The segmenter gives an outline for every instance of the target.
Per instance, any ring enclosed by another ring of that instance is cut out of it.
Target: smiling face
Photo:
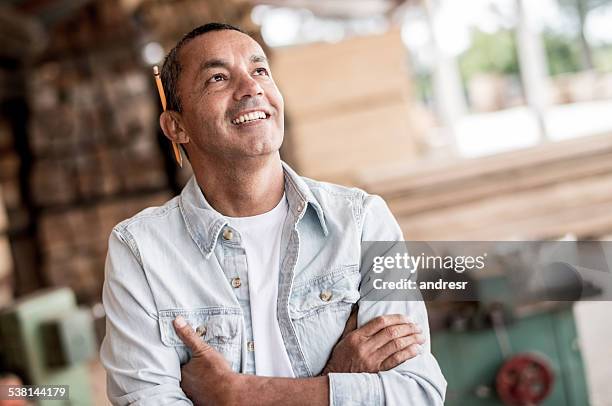
[[[257,157],[274,153],[279,149],[283,139],[284,125],[284,107],[282,97],[272,78],[267,59],[260,45],[246,34],[232,30],[221,30],[207,33],[193,39],[182,47],[179,56],[182,68],[178,84],[178,91],[182,106],[181,121],[189,140],[187,146],[190,156],[201,154],[217,159]]]

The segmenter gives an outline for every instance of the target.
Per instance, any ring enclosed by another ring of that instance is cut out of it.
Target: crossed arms
[[[177,332],[186,344],[191,346],[193,355],[190,362],[174,347],[168,347],[160,341],[156,304],[141,265],[129,245],[116,229],[110,235],[103,298],[107,316],[106,336],[101,349],[101,360],[107,371],[107,390],[110,401],[115,405],[190,405],[194,403],[219,404],[288,405],[442,405],[447,384],[429,347],[429,331],[424,303],[419,301],[360,301],[356,320],[349,320],[344,336],[335,347],[322,376],[307,378],[269,378],[233,373],[220,355],[200,341],[191,340],[189,327],[185,326]],[[380,215],[366,217],[364,227],[369,230],[362,240],[379,241],[401,241],[402,235],[389,212],[384,222]],[[364,206],[378,206],[376,212],[389,211],[381,198],[371,200]],[[413,323],[407,323],[398,315],[409,315]],[[422,353],[415,356],[416,345],[421,345]],[[355,329],[351,332],[351,322]]]
[[[429,335],[424,302],[360,302],[358,313],[349,320],[344,336],[335,347],[322,376],[307,378],[270,378],[238,374],[231,371],[222,356],[201,341],[195,341],[189,326],[179,327],[177,332],[186,344],[192,347],[192,360],[182,366],[176,348],[165,346],[160,340],[156,306],[143,272],[132,272],[141,267],[121,236],[114,231],[110,238],[103,297],[107,315],[107,334],[101,349],[101,359],[107,371],[107,389],[109,398],[114,405],[157,405],[224,404],[359,405],[442,405],[446,384],[429,349]],[[402,315],[410,315],[412,323],[407,323]],[[418,345],[424,350],[417,355]]]
[[[180,338],[192,350],[192,359],[181,368],[181,387],[194,404],[235,405],[267,405],[282,404],[323,406],[330,403],[328,373],[355,373],[366,372],[375,373],[393,368],[422,352],[421,344],[425,342],[421,329],[415,324],[410,322],[406,316],[398,314],[378,317],[356,330],[357,314],[353,313],[348,321],[343,335],[336,346],[321,376],[303,379],[256,377],[257,376],[234,373],[221,355],[203,341],[186,322],[183,318],[179,317],[174,321],[174,326]]]

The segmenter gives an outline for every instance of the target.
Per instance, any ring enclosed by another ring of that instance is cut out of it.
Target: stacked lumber
[[[14,296],[34,289],[38,286],[36,277],[35,258],[32,248],[35,244],[31,230],[32,218],[24,198],[24,189],[21,182],[25,157],[20,152],[27,143],[24,130],[27,113],[27,106],[23,99],[26,93],[25,67],[40,50],[44,39],[41,26],[31,18],[9,7],[0,7],[0,93],[0,306],[8,304]]]
[[[57,5],[55,12],[56,16],[48,14],[54,14],[41,8],[39,17],[43,20],[54,20],[46,22],[48,33],[46,37],[44,53],[38,59],[46,60],[71,59],[77,56],[86,56],[94,52],[103,50],[110,52],[131,46],[138,36],[138,31],[130,15],[122,6],[120,0],[92,0],[84,2],[66,2],[62,5]]]
[[[25,14],[10,7],[0,7],[0,43],[2,43],[2,47],[0,47],[0,55],[2,58],[2,65],[6,60],[17,61],[22,61],[28,59],[38,52],[39,52],[42,46],[41,38],[43,34],[41,25],[37,23],[34,19],[30,18]],[[3,93],[7,89],[1,87]]]
[[[23,158],[18,151],[15,141],[17,137],[12,126],[6,117],[1,117],[0,122],[0,253],[0,306],[7,303],[8,297],[32,291],[39,287],[38,269],[35,236],[32,232],[33,216],[24,197],[25,193],[22,186],[21,177],[24,169]],[[10,275],[5,273],[11,269]]]
[[[16,230],[26,228],[29,218],[27,212],[21,208],[21,198],[19,182],[19,170],[20,160],[14,149],[12,129],[6,119],[0,119],[0,307],[10,303],[15,293],[15,270],[16,266],[11,248],[10,234]]]
[[[162,191],[155,194],[129,197],[119,195],[107,200],[100,201],[95,204],[63,210],[45,212],[40,218],[39,229],[39,243],[42,249],[43,267],[47,283],[53,286],[70,286],[77,294],[80,301],[92,303],[100,297],[103,280],[103,272],[109,235],[114,225],[149,206],[161,205],[172,197],[170,191]]]
[[[143,72],[135,69],[111,73],[112,68],[101,61],[88,68],[94,71],[84,79],[76,66],[67,64],[60,68],[50,63],[37,68],[32,78],[31,93],[32,118],[30,126],[30,142],[33,158],[31,182],[31,191],[35,205],[44,207],[73,204],[107,196],[167,187],[167,180],[156,136],[157,109],[155,95],[151,90],[149,77]]]
[[[601,237],[612,232],[612,135],[608,134],[544,144],[534,148],[482,158],[449,162],[421,163],[376,173],[362,173],[360,184],[368,191],[382,196],[398,220],[407,240],[464,240],[551,239],[570,233],[581,239]]]
[[[149,73],[141,66],[138,48],[132,42],[137,39],[133,25],[116,0],[90,2],[85,7],[75,8],[73,15],[49,27],[45,50],[28,63],[27,76],[23,75],[28,87],[22,102],[28,108],[21,117],[12,116],[12,126],[24,129],[18,134],[13,134],[14,144],[20,139],[20,144],[8,148],[0,158],[11,156],[18,164],[13,164],[6,200],[13,203],[7,210],[27,213],[19,227],[10,213],[17,277],[21,294],[43,286],[71,286],[82,302],[97,302],[100,296],[108,236],[113,225],[152,204],[158,204],[170,197],[169,182],[157,133],[157,101]]]
[[[41,34],[37,24],[27,24],[14,18],[16,11],[0,12],[0,21],[9,21],[11,29],[0,28],[0,39],[7,39],[4,54],[19,60],[6,75],[0,64],[0,101],[9,96],[15,113],[0,114],[0,183],[7,212],[19,295],[44,286],[71,286],[82,303],[96,303],[100,298],[108,238],[113,225],[147,207],[162,204],[176,193],[192,173],[187,161],[184,169],[176,171],[169,143],[160,132],[158,121],[160,106],[150,68],[144,64],[141,54],[143,44],[156,40],[168,49],[189,30],[208,21],[228,21],[256,33],[258,29],[250,22],[251,2],[239,0],[225,1],[180,0],[174,1],[144,0],[96,0],[61,8],[62,17],[46,22],[46,33],[35,41],[27,39]],[[41,45],[32,50],[23,41]],[[2,87],[10,78],[11,86]],[[28,31],[21,35],[19,29]]]
[[[30,85],[31,116],[29,129],[31,158],[30,187],[31,202],[37,214],[38,234],[42,273],[46,284],[71,286],[82,301],[95,301],[100,295],[108,236],[113,225],[148,206],[161,203],[172,196],[157,133],[157,100],[150,83],[151,78],[136,66],[119,68],[115,65],[113,56],[94,55],[94,62],[83,65],[71,61],[47,62],[33,70]]]
[[[420,132],[411,117],[413,110],[410,101],[409,73],[406,68],[407,57],[398,31],[393,30],[385,34],[354,38],[335,44],[316,44],[274,50],[272,62],[273,75],[284,97],[287,120],[287,133],[282,155],[303,175],[320,179],[344,183],[354,183],[356,171],[378,168],[411,159],[418,153]]]
[[[0,189],[2,189],[2,199],[0,199],[0,205],[7,215],[5,225],[7,231],[9,228],[8,218],[11,218],[10,225],[13,229],[21,229],[25,228],[28,222],[28,215],[23,209],[23,205],[19,180],[19,172],[21,163],[21,159],[15,148],[13,132],[10,124],[6,118],[0,118]]]

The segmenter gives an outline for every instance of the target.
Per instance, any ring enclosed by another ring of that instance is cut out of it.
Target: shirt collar
[[[210,256],[214,249],[222,229],[228,221],[207,202],[193,174],[182,190],[179,201],[179,206],[188,231],[190,235],[199,248],[206,256]],[[289,207],[289,212],[293,215],[295,224],[303,218],[309,207],[313,208],[325,237],[328,232],[322,207],[316,199],[310,188],[302,178],[293,171],[288,164],[282,162],[284,176],[285,192]]]

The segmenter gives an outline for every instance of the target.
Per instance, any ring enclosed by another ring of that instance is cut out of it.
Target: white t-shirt
[[[248,217],[227,217],[229,224],[239,232],[246,252],[248,268],[248,278],[256,374],[261,376],[294,377],[293,372],[282,338],[277,318],[277,302],[280,266],[280,247],[282,230],[288,211],[288,204],[284,194],[277,206],[270,211],[259,215]]]

